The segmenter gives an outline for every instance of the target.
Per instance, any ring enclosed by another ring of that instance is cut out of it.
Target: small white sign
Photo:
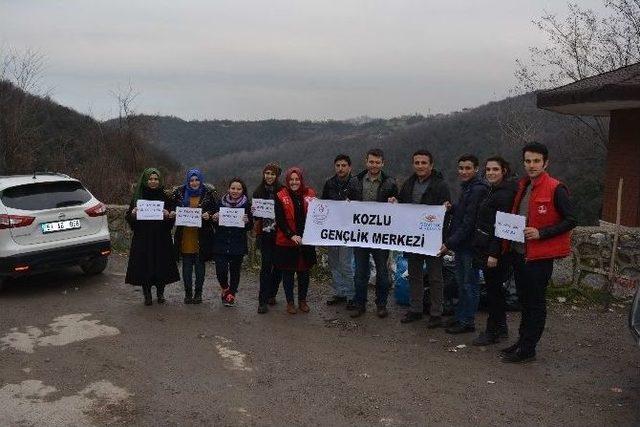
[[[148,200],[138,199],[136,206],[137,207],[136,218],[138,220],[163,220],[164,201],[152,200]]]
[[[176,208],[176,220],[175,225],[178,226],[194,227],[201,228],[202,226],[202,208],[179,207]]]
[[[525,240],[524,235],[524,229],[526,226],[526,217],[524,216],[496,211],[495,236],[504,239],[512,241],[524,243]]]
[[[244,218],[245,210],[244,208],[235,208],[221,207],[219,213],[219,217],[218,222],[220,226],[235,227],[244,228],[245,226]]]
[[[274,199],[262,199],[254,198],[252,202],[252,212],[254,217],[266,218],[271,219],[275,219],[274,203]]]

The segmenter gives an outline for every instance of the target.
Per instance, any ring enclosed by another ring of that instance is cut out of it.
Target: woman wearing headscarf
[[[302,245],[302,236],[304,232],[305,220],[309,201],[316,196],[316,192],[311,188],[305,186],[302,170],[298,167],[293,167],[287,170],[285,177],[285,186],[276,193],[275,204],[275,216],[277,227],[276,231],[275,266],[282,271],[283,281],[287,302],[287,312],[294,315],[296,311],[294,297],[294,274],[298,276],[298,309],[306,314],[310,309],[307,302],[307,295],[310,278],[310,269],[316,262],[316,255],[314,246]]]
[[[260,250],[261,256],[261,260],[258,313],[262,314],[268,312],[268,305],[273,305],[276,303],[275,299],[282,276],[281,272],[274,266],[274,259],[276,227],[274,219],[264,218],[255,218],[254,230],[256,235],[256,243]],[[276,193],[283,187],[278,180],[281,173],[281,169],[276,163],[268,163],[263,170],[263,177],[262,181],[253,193],[253,199],[266,199],[273,200]]]
[[[182,275],[185,293],[184,304],[202,304],[202,295],[205,272],[205,262],[212,259],[211,247],[213,235],[211,216],[215,208],[215,190],[208,188],[205,184],[202,172],[195,168],[188,171],[183,185],[176,188],[172,196],[173,202],[176,207],[198,208],[202,209],[202,227],[198,228],[192,227],[177,226],[174,237],[174,248],[177,257],[182,259]],[[193,287],[193,274],[195,270],[195,291]]]
[[[135,286],[142,286],[145,305],[152,305],[151,287],[155,285],[157,293],[157,301],[160,305],[165,302],[164,293],[165,285],[180,280],[173,248],[171,232],[174,221],[173,216],[170,212],[172,208],[171,199],[165,194],[160,172],[154,168],[146,168],[140,177],[133,197],[125,216],[133,232],[125,282]],[[137,200],[154,200],[164,202],[163,220],[137,220]]]

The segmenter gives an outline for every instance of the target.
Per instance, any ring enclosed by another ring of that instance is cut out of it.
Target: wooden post
[[[623,183],[623,178],[621,177],[619,181],[617,196],[616,217],[616,223],[614,231],[614,236],[609,269],[608,282],[605,291],[607,292],[604,309],[608,310],[612,299],[612,295],[616,273],[615,261],[617,253],[618,241],[620,232],[621,212],[621,203]]]

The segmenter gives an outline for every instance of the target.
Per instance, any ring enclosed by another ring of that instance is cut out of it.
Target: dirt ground
[[[399,321],[405,309],[390,302],[390,317],[379,320],[372,311],[354,322],[343,308],[329,308],[323,303],[330,293],[327,283],[311,283],[309,314],[286,315],[281,290],[278,305],[265,315],[257,315],[257,279],[247,273],[243,279],[236,308],[221,306],[211,269],[208,265],[205,302],[201,305],[183,305],[181,284],[167,287],[168,304],[145,307],[139,290],[124,284],[125,256],[114,255],[105,274],[84,278],[77,269],[14,281],[0,296],[0,425],[76,425],[99,424],[174,425],[425,425],[640,425],[640,349],[634,346],[625,325],[626,311],[620,307],[611,312],[553,303],[536,362],[523,365],[502,364],[494,347],[471,347],[472,335],[449,336],[441,329],[427,331],[424,321],[402,326]],[[510,329],[516,331],[519,314],[509,313]],[[477,324],[484,325],[485,315],[481,313]]]

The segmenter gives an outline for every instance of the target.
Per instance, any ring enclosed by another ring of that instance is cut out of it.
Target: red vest
[[[288,226],[292,231],[297,232],[296,227],[295,213],[293,201],[287,188],[284,187],[276,193],[276,196],[282,205],[284,213],[285,220]],[[294,246],[298,246],[278,227],[276,230],[276,245],[293,247]],[[316,192],[310,188],[306,188],[306,191],[303,197],[303,210],[306,216],[308,204],[311,199],[316,197]]]
[[[529,200],[527,220],[527,226],[535,228],[539,230],[543,228],[557,224],[561,221],[562,217],[555,207],[554,198],[555,190],[562,183],[543,172],[533,183]],[[527,261],[560,258],[565,257],[571,254],[571,232],[566,232],[547,239],[527,240],[525,244],[525,257]],[[520,204],[526,187],[529,182],[529,178],[522,178],[518,184],[518,191],[515,198],[512,213],[518,214]]]

